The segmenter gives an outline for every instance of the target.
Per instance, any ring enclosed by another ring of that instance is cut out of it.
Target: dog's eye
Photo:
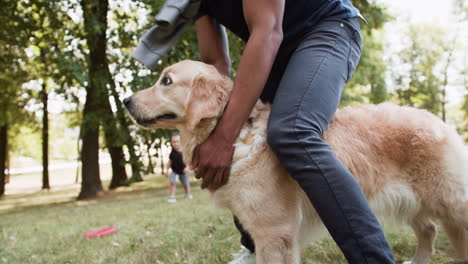
[[[172,84],[172,80],[168,77],[166,76],[164,76],[161,81],[161,85],[162,84],[166,86]]]

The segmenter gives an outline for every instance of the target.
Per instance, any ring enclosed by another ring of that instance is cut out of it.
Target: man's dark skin
[[[203,178],[201,187],[215,190],[225,184],[228,180],[234,149],[234,143],[259,97],[266,82],[281,43],[283,39],[282,23],[284,11],[285,0],[259,0],[253,1],[243,0],[243,10],[245,20],[250,32],[250,36],[243,53],[234,82],[234,86],[225,110],[215,129],[209,138],[195,149],[191,169],[196,169],[196,178]],[[229,75],[230,67],[230,61],[227,49],[227,41],[226,34],[223,28],[215,24],[209,16],[203,16],[195,22],[197,31],[199,48],[203,62],[214,65],[222,74]]]

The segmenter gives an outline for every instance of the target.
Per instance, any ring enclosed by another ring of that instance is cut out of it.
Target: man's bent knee
[[[270,121],[267,128],[267,141],[269,145],[275,153],[279,156],[286,151],[290,154],[292,148],[301,144],[307,144],[307,148],[312,149],[322,144],[313,144],[316,143],[322,143],[323,141],[320,129],[317,129],[318,126],[313,124],[307,127],[301,126],[297,128],[291,123],[273,121],[273,122]]]

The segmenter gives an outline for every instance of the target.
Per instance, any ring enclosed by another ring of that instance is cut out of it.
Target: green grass
[[[209,202],[209,195],[197,186],[193,186],[194,200],[183,200],[181,187],[178,188],[178,202],[174,204],[167,204],[167,179],[160,177],[152,177],[143,182],[108,193],[103,199],[88,201],[73,201],[78,191],[76,187],[48,192],[39,192],[22,196],[18,195],[7,196],[0,201],[0,263],[158,263],[195,263],[200,264],[227,263],[239,247],[239,235],[234,226],[231,215],[227,210],[216,208]],[[330,239],[323,239],[305,249],[303,253],[303,264],[333,264],[346,263],[340,252]],[[411,230],[405,227],[384,226],[398,262],[411,259],[415,249],[415,239]],[[440,234],[436,244],[437,251],[432,260],[432,264],[450,263],[453,253],[444,235]],[[87,231],[115,224],[120,229],[117,233],[103,238],[89,239],[83,237]]]

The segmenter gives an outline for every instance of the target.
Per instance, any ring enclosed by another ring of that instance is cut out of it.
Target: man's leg
[[[309,32],[293,53],[278,88],[272,108],[268,129],[268,142],[282,163],[306,193],[330,233],[343,252],[349,263],[358,264],[385,264],[394,263],[392,253],[379,224],[370,208],[362,190],[352,175],[335,156],[331,148],[321,137],[331,120],[338,106],[343,87],[354,70],[361,53],[361,41],[357,19],[323,21]]]
[[[250,252],[255,253],[255,247],[254,242],[250,235],[247,231],[243,229],[243,227],[236,216],[234,216],[234,222],[237,228],[241,235],[241,241],[240,239],[241,245],[250,250]]]
[[[234,215],[234,222],[237,228],[241,234],[241,249],[234,255],[234,259],[233,259],[227,264],[255,264],[256,262],[255,249],[254,243],[251,237],[247,232],[248,231],[244,230],[242,226],[236,217]]]

